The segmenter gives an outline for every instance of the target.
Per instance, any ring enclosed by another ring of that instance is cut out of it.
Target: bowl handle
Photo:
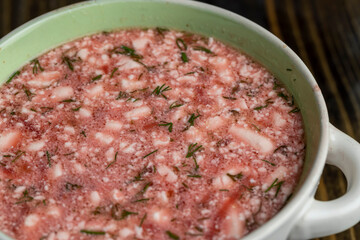
[[[360,144],[330,124],[330,141],[329,150],[326,163],[337,166],[344,174],[347,180],[347,191],[344,195],[337,199],[329,201],[322,201],[314,200],[303,216],[299,220],[291,232],[289,238],[292,239],[307,239],[325,236],[337,233],[345,230],[356,224],[360,219]]]

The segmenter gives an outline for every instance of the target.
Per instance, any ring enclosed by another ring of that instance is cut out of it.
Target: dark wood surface
[[[328,107],[331,123],[360,142],[360,0],[270,0],[266,1],[260,0],[202,0],[206,2],[233,11],[246,17],[269,30],[281,39],[295,51],[310,69],[321,88]],[[80,0],[0,0],[0,38],[27,21],[51,10],[74,3]],[[341,172],[334,167],[326,166],[316,195],[316,199],[325,200],[333,199],[345,193],[346,189],[346,180]],[[350,229],[341,233],[318,239],[325,240],[353,240],[360,239],[360,223]]]

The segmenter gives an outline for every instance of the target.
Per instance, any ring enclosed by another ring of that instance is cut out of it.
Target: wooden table
[[[360,0],[354,0],[226,0],[205,0],[203,1],[238,13],[254,21],[272,32],[281,39],[296,52],[311,70],[321,88],[327,104],[331,123],[360,142]],[[4,36],[13,29],[31,19],[49,11],[72,3],[79,2],[79,0],[0,0],[0,37]],[[347,183],[342,173],[334,167],[326,166],[316,195],[316,199],[325,200],[333,199],[345,193]],[[360,239],[360,223],[343,233],[319,239],[326,240],[353,240]]]

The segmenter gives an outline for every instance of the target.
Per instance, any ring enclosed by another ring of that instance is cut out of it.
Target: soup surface
[[[301,115],[290,94],[268,71],[248,57],[213,39],[187,33],[158,28],[145,30],[136,29],[92,35],[63,45],[35,59],[14,74],[0,89],[0,230],[16,239],[207,239],[238,239],[262,225],[280,210],[294,189],[301,173],[305,150],[303,129]]]

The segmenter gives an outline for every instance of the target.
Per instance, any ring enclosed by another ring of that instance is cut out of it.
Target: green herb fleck
[[[158,149],[151,152],[144,156],[142,157],[145,158],[157,152],[158,150]]]
[[[65,63],[71,71],[74,71],[74,68],[72,62],[77,61],[73,59],[68,58],[70,57],[64,56],[62,60],[62,63]]]
[[[185,188],[189,188],[189,187],[186,183],[182,182],[182,184]]]
[[[138,175],[137,175],[133,178],[135,179],[131,181],[135,182],[140,181],[144,181],[144,180],[141,175],[141,172],[139,172]]]
[[[49,152],[47,150],[46,152],[47,161],[49,166],[50,168],[51,166],[51,156]]]
[[[167,234],[169,238],[176,240],[180,240],[180,237],[174,233],[173,233],[170,231],[166,231],[165,233]]]
[[[76,108],[72,108],[72,112],[73,110],[75,112],[80,110],[82,106],[80,106]]]
[[[300,111],[301,110],[297,107],[295,107],[295,108],[288,112],[289,113],[296,113]]]
[[[183,51],[187,50],[187,46],[185,42],[184,43],[183,39],[179,38],[176,39],[176,44],[181,51]]]
[[[171,132],[172,132],[173,127],[173,123],[171,122],[160,121],[162,122],[159,124],[159,126],[163,126],[168,127],[168,131]]]
[[[13,163],[21,157],[25,152],[21,151],[18,151],[16,156],[15,157],[11,162]]]
[[[34,94],[28,89],[23,85],[23,88],[28,100],[31,101],[31,99],[32,95],[36,95]]]
[[[236,100],[238,98],[231,97],[223,96],[224,99],[231,100]]]
[[[26,190],[23,192],[23,196],[14,204],[21,204],[23,203],[32,201],[34,198],[29,195],[28,190]]]
[[[179,103],[176,101],[172,103],[169,107],[169,109],[171,109],[183,106],[184,104]]]
[[[200,178],[203,176],[195,174],[194,174],[190,174],[186,176],[189,177],[196,178]]]
[[[243,177],[242,173],[235,174],[233,175],[229,173],[225,174],[230,178],[231,178],[232,181],[236,182],[236,181],[241,179]]]
[[[114,158],[114,160],[108,164],[106,168],[104,169],[107,169],[112,165],[115,163],[116,163],[117,159],[118,152],[116,152]]]
[[[158,34],[164,37],[164,32],[167,32],[168,30],[169,29],[158,27],[155,28],[155,29]]]
[[[276,95],[282,98],[286,101],[288,100],[288,96],[281,92]]]
[[[226,189],[219,189],[219,191],[224,191],[228,192],[230,190]]]
[[[6,82],[6,84],[10,83],[13,79],[14,78],[20,74],[20,71],[17,71],[13,73]]]
[[[188,121],[189,125],[186,127],[185,127],[183,131],[189,130],[188,129],[192,126],[194,126],[194,121],[201,116],[198,112],[197,114],[199,115],[194,115],[196,114],[192,113],[189,118]]]
[[[282,145],[278,147],[274,150],[274,153],[283,148],[287,148],[287,146],[286,145]]]
[[[122,91],[121,90],[116,98],[116,100],[127,98],[129,97],[129,94],[125,92]]]
[[[132,58],[133,60],[138,61],[143,58],[143,56],[139,54],[135,53],[135,50],[129,47],[123,45],[120,47],[118,47],[112,50],[112,52],[117,53],[115,54],[120,54],[128,56]]]
[[[113,69],[111,73],[110,78],[112,78],[117,70],[119,69],[117,67]]]
[[[145,220],[147,216],[147,213],[145,213],[140,222],[139,226],[140,228],[143,224],[143,223]]]
[[[84,233],[90,235],[103,235],[107,234],[103,231],[96,231],[83,229],[79,231],[82,233]]]
[[[284,182],[285,181],[282,181],[278,182],[278,178],[276,178],[268,189],[265,190],[265,193],[269,191],[274,187],[277,187],[275,196],[276,198],[278,194],[282,185]]]
[[[33,64],[33,73],[34,75],[38,73],[39,69],[40,71],[44,71],[44,70],[40,64],[40,63],[38,59],[35,59],[30,62],[31,63]]]
[[[212,54],[214,53],[210,50],[202,46],[196,46],[192,48],[196,51],[202,51],[206,53]]]
[[[64,155],[64,156],[68,156],[76,153],[74,152],[70,152],[65,154]]]
[[[199,168],[199,166],[195,157],[194,155],[193,158],[195,166],[195,170],[196,172]]]
[[[186,63],[187,62],[189,61],[187,54],[185,52],[181,52],[181,58],[182,62]]]
[[[263,159],[261,160],[271,165],[272,166],[276,166],[276,164],[266,160]]]
[[[129,216],[132,215],[138,215],[138,213],[136,212],[126,211],[128,210],[123,209],[120,216],[117,215],[119,214],[112,214],[112,217],[116,220],[123,220]],[[118,205],[113,205],[117,207],[115,208],[118,208]],[[112,213],[114,213],[113,211]]]
[[[85,131],[84,130],[79,133],[85,137],[87,137]]]
[[[92,78],[92,82],[100,80],[102,77],[102,75],[98,75]]]
[[[135,102],[139,100],[140,100],[140,98],[136,98],[130,97],[125,101],[127,102],[132,101],[130,102]]]
[[[259,111],[260,110],[269,106],[268,105],[267,103],[266,105],[260,106],[253,108],[253,110]]]
[[[185,74],[183,75],[185,76],[195,74],[195,72],[189,72]]]
[[[151,200],[148,198],[142,198],[144,199],[140,199],[133,201],[133,203],[144,202]]]
[[[164,92],[172,90],[169,86],[167,86],[164,84],[160,86],[158,86],[153,90],[152,94],[154,94],[158,96],[160,95],[166,99],[168,98],[163,94]]]
[[[254,124],[250,124],[259,132],[261,132],[261,129],[257,126]]]
[[[71,182],[66,182],[65,186],[66,190],[70,190],[68,191],[73,190],[74,190],[82,188],[82,186],[77,184],[69,183]]]
[[[192,157],[195,153],[195,152],[199,151],[202,147],[202,145],[198,146],[197,147],[198,143],[193,143],[195,144],[190,144],[188,147],[188,151],[186,155],[186,158],[188,158]]]
[[[62,100],[61,102],[68,103],[72,102],[76,102],[76,100],[72,99],[64,99],[66,100]]]
[[[152,187],[153,183],[151,182],[147,182],[149,183],[146,183],[142,190],[138,193],[143,194],[144,194],[151,185]]]

